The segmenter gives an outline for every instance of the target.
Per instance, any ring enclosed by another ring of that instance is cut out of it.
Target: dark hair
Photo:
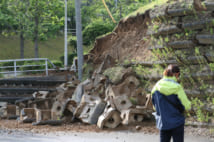
[[[180,69],[179,68],[177,65],[173,65],[172,64],[168,65],[168,67],[164,70],[163,75],[166,76],[173,76],[174,73],[180,73]]]

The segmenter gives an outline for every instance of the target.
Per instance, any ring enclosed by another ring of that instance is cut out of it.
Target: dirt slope
[[[112,33],[104,37],[98,38],[95,43],[95,45],[90,54],[93,55],[93,60],[95,64],[100,64],[103,60],[106,55],[110,55],[111,56],[115,59],[120,62],[122,62],[125,60],[132,60],[141,61],[148,60],[151,54],[151,52],[147,49],[149,41],[150,40],[146,40],[145,35],[146,35],[147,27],[146,23],[150,20],[147,11],[146,13],[141,15],[137,15],[136,17],[131,17],[126,20],[127,21],[121,20],[115,29]]]

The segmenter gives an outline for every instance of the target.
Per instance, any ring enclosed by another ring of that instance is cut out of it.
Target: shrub
[[[111,32],[113,30],[114,26],[110,24],[108,24],[101,22],[95,22],[93,23],[92,23],[87,26],[86,27],[83,31],[83,44],[86,45],[90,45],[96,38],[97,37],[104,34]]]
[[[57,60],[52,60],[54,61],[50,61],[57,67],[63,67],[63,65],[61,61]],[[51,68],[52,68],[52,66],[49,62],[48,67]]]
[[[73,63],[73,59],[78,55],[75,53],[72,53],[68,54],[68,65],[72,65]],[[62,55],[61,57],[60,55],[60,60],[62,63],[63,65],[64,63],[64,55]]]
[[[69,45],[73,47],[76,52],[77,43],[77,39],[76,36],[70,36],[68,39],[68,41]]]
[[[26,65],[25,67],[21,67],[21,70],[38,70],[45,69],[45,62],[43,61],[38,61],[34,62],[30,61],[27,61],[23,64]],[[42,65],[40,66],[32,66],[34,65]],[[28,65],[33,65],[31,66],[27,66]]]

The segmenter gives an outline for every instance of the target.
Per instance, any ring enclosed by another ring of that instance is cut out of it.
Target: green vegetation
[[[59,60],[60,56],[64,53],[64,37],[62,36],[61,36],[45,41],[39,42],[39,57],[44,58],[48,58],[51,60]],[[16,59],[20,58],[20,54],[19,39],[17,36],[7,37],[2,37],[1,35],[0,40],[0,58],[1,60],[6,59]],[[34,58],[34,45],[32,41],[28,40],[25,43],[25,51],[24,56],[27,58]],[[72,47],[68,47],[68,52],[73,52],[73,48]]]
[[[146,11],[150,9],[155,7],[157,5],[162,5],[166,3],[167,3],[168,0],[155,0],[150,3],[149,2],[145,5],[141,7],[137,10],[127,15],[124,19],[125,20],[129,18],[129,17],[133,17],[137,15],[138,14],[142,14]]]
[[[55,60],[59,58],[59,53],[63,53],[64,42],[57,37],[64,29],[64,0],[54,0],[50,2],[49,0],[24,0],[20,1],[14,0],[1,0],[0,9],[0,35],[5,37],[0,37],[0,47],[1,51],[6,51],[6,53],[0,52],[0,59],[21,58],[44,57],[50,58]],[[82,0],[82,7],[81,7],[83,31],[83,43],[88,46],[83,48],[88,50],[86,52],[88,52],[91,48],[91,47],[97,37],[104,35],[112,31],[116,24],[113,23],[106,9],[103,4],[101,0]],[[106,3],[116,21],[119,22],[121,18],[125,17],[128,14],[149,3],[154,0],[113,0],[115,1],[106,0]],[[75,29],[75,1],[68,1],[68,29]],[[74,35],[69,40],[72,47],[70,50],[72,52],[76,52],[76,41]],[[152,4],[157,4],[155,0]],[[54,39],[56,36],[56,40]],[[13,38],[13,40],[9,39]],[[89,47],[90,49],[86,48]]]
[[[84,41],[83,44],[85,45],[89,45],[93,43],[96,38],[97,37],[109,32],[112,31],[115,25],[113,24],[106,24],[102,22],[95,22],[97,23],[92,23],[85,28],[83,32],[83,37]]]

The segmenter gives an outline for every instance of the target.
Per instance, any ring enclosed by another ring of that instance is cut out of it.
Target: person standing
[[[151,93],[152,97],[152,101],[154,108],[156,111],[154,114],[156,121],[156,125],[157,127],[160,131],[160,142],[170,142],[171,138],[173,138],[173,142],[184,142],[184,130],[185,118],[183,114],[184,110],[190,110],[191,106],[191,103],[187,97],[185,93],[183,88],[177,81],[179,78],[180,74],[180,70],[178,66],[176,65],[170,65],[164,70],[163,77],[163,78],[157,82],[155,86],[153,88]]]

